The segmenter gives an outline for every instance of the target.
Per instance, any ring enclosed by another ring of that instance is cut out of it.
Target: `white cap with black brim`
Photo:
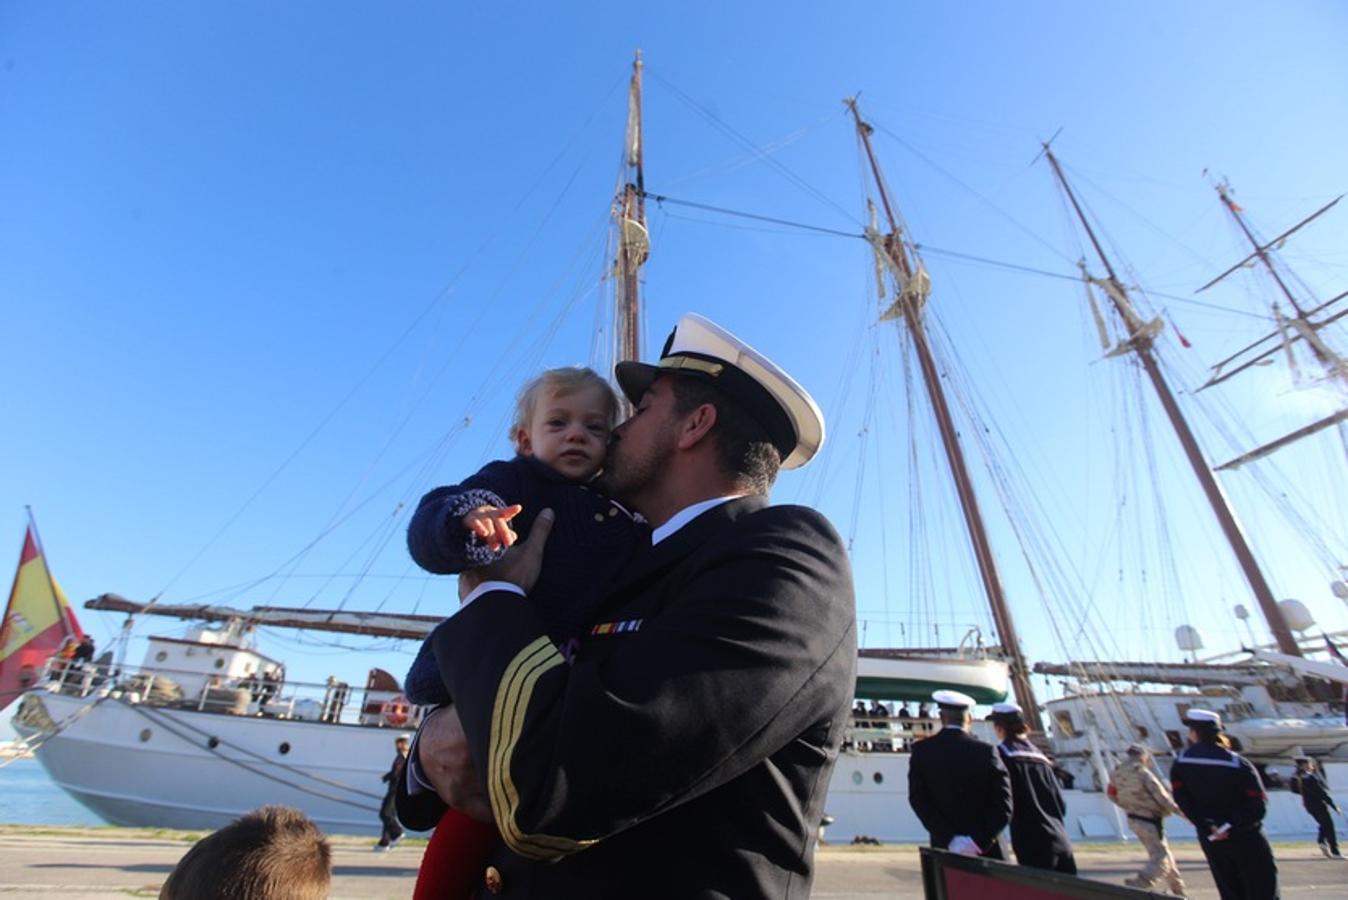
[[[1001,702],[993,705],[990,714],[987,718],[992,721],[1009,722],[1020,721],[1023,717],[1023,713],[1021,707],[1017,704],[1013,702]]]
[[[1184,724],[1194,728],[1209,729],[1220,731],[1222,727],[1222,721],[1220,715],[1214,711],[1202,709],[1189,709],[1182,720]]]
[[[961,692],[952,690],[939,690],[932,693],[932,698],[940,707],[955,709],[969,709],[975,705],[973,698]]]
[[[706,379],[725,395],[741,404],[763,427],[782,458],[782,469],[800,468],[816,455],[826,437],[823,414],[807,391],[776,364],[725,329],[702,316],[690,313],[681,318],[665,344],[657,365],[622,361],[615,366],[615,376],[625,395],[635,404],[660,374],[676,373]]]

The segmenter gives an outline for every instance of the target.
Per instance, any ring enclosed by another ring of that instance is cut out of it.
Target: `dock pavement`
[[[86,900],[156,896],[168,873],[200,834],[147,829],[99,828],[61,828],[11,825],[0,827],[0,899],[56,896]],[[817,900],[868,900],[921,897],[920,866],[916,846],[895,844],[876,847],[828,845],[820,848],[813,897]],[[425,841],[410,841],[388,853],[372,852],[372,840],[341,836],[329,838],[334,850],[332,897],[336,900],[409,899]],[[1324,858],[1313,843],[1275,843],[1283,900],[1300,900],[1348,897],[1348,862]],[[1117,884],[1137,870],[1146,855],[1136,843],[1078,845],[1076,854],[1083,876]],[[1216,900],[1218,896],[1196,843],[1178,843],[1173,848],[1193,899]]]

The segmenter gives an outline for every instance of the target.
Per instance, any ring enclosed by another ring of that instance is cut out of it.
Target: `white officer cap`
[[[772,361],[720,326],[701,316],[689,313],[680,319],[666,342],[657,365],[629,361],[617,363],[615,370],[617,381],[627,397],[635,404],[660,374],[673,372],[705,379],[729,397],[741,403],[766,431],[782,458],[781,468],[788,469],[802,467],[818,452],[826,435],[822,412],[808,392]]]
[[[966,709],[974,706],[975,702],[969,695],[953,690],[939,690],[932,693],[932,698],[939,706],[960,709]]]
[[[1017,704],[1013,702],[1001,702],[993,705],[988,720],[1007,722],[1021,719],[1023,716],[1022,708]]]
[[[1220,715],[1214,711],[1202,709],[1190,709],[1182,720],[1184,724],[1192,727],[1222,730],[1222,721]]]

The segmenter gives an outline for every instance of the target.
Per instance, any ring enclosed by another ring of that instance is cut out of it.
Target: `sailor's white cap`
[[[825,427],[822,412],[808,392],[776,364],[728,331],[702,316],[690,313],[680,319],[665,344],[657,365],[622,361],[615,366],[615,375],[622,390],[633,403],[637,403],[659,374],[675,372],[708,380],[729,397],[739,402],[764,428],[782,458],[781,468],[789,469],[801,467],[816,454],[824,441]]]
[[[1220,715],[1214,711],[1202,709],[1189,709],[1183,719],[1183,723],[1192,727],[1207,728],[1222,730],[1222,721]]]
[[[993,705],[988,719],[993,720],[1016,720],[1021,719],[1023,714],[1020,706],[1013,702],[1001,702]]]
[[[963,693],[952,690],[937,690],[932,695],[932,700],[942,707],[961,708],[972,708],[975,704],[974,699]]]

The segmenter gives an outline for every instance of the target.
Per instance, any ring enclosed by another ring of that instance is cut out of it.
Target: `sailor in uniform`
[[[1325,857],[1343,859],[1339,850],[1334,824],[1329,812],[1330,807],[1343,814],[1330,795],[1323,780],[1317,772],[1314,760],[1310,757],[1303,755],[1295,758],[1296,770],[1290,782],[1291,790],[1302,797],[1303,807],[1316,820],[1318,827],[1317,842]]]
[[[1220,716],[1211,710],[1190,709],[1182,722],[1189,727],[1190,745],[1177,755],[1171,770],[1172,791],[1177,805],[1194,826],[1222,900],[1278,900],[1277,866],[1261,825],[1267,809],[1267,797],[1257,771],[1247,759],[1227,749]]]
[[[1069,874],[1077,874],[1071,843],[1064,826],[1065,806],[1052,761],[1027,739],[1028,728],[1019,705],[1008,702],[994,705],[989,720],[993,725],[1000,742],[997,749],[1009,773],[1013,797],[1013,804],[1010,825],[1011,843],[1019,864]]]
[[[571,660],[562,656],[532,605],[520,599],[535,585],[551,518],[540,514],[529,539],[516,545],[436,631],[434,654],[453,704],[422,723],[397,803],[403,825],[425,829],[444,814],[436,792],[443,787],[452,802],[476,798],[500,830],[478,890],[508,898],[805,898],[810,892],[826,790],[839,750],[856,682],[855,601],[846,549],[835,529],[818,512],[799,506],[770,504],[767,495],[779,467],[803,466],[823,443],[824,417],[806,391],[767,358],[709,320],[691,314],[681,319],[656,364],[618,363],[617,378],[638,411],[616,430],[605,470],[607,488],[651,521],[653,542],[605,589],[595,623]]]
[[[969,734],[973,699],[958,691],[942,690],[931,695],[938,705],[942,729],[931,737],[917,741],[912,747],[909,771],[909,797],[911,806],[929,833],[931,846],[967,855],[1005,859],[997,837],[1010,821],[1012,809],[1012,790],[1009,775],[997,749]]]

